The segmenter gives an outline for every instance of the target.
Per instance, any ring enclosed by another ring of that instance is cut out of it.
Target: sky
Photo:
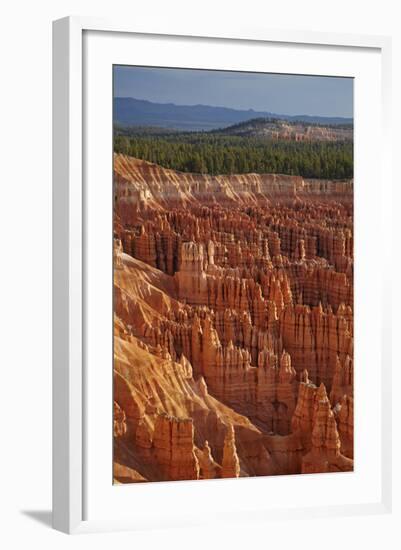
[[[294,115],[334,116],[353,117],[353,78],[306,76],[281,74],[220,71],[123,66],[114,66],[114,97],[131,97],[159,103],[174,103],[178,105],[194,105],[199,104],[270,112],[279,114]]]

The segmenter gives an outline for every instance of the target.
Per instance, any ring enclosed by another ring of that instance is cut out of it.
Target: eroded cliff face
[[[339,471],[353,469],[353,203],[352,182],[333,182],[276,175],[206,176],[180,173],[119,154],[115,158],[114,274],[115,354],[114,412],[115,478],[118,482],[152,481]]]
[[[255,137],[262,137],[274,140],[305,141],[340,141],[353,139],[353,128],[340,128],[311,125],[303,123],[288,123],[282,120],[271,121],[259,118],[235,125],[225,129],[226,134]]]

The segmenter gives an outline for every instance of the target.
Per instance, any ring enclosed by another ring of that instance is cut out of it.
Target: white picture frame
[[[151,516],[144,510],[141,517],[105,517],[104,513],[95,518],[87,518],[88,493],[88,464],[84,457],[88,447],[88,431],[91,427],[86,400],[88,394],[87,359],[87,331],[85,297],[88,290],[88,281],[85,275],[88,221],[85,217],[85,156],[88,152],[84,141],[85,101],[84,87],[86,75],[83,65],[85,50],[84,33],[100,33],[112,37],[144,37],[149,40],[171,37],[189,43],[195,41],[205,44],[217,41],[288,45],[294,48],[310,48],[321,47],[342,49],[345,55],[360,51],[374,52],[380,65],[380,111],[378,119],[381,158],[377,173],[382,196],[391,194],[389,150],[390,107],[391,85],[390,79],[391,40],[384,37],[254,29],[212,29],[152,28],[145,24],[77,17],[69,17],[54,22],[53,35],[53,527],[67,533],[179,525],[185,525],[212,520],[213,511],[201,518],[171,513],[163,520],[158,514]],[[343,515],[390,512],[391,508],[391,379],[390,330],[383,322],[380,335],[380,370],[377,388],[381,430],[376,442],[380,448],[380,498],[339,502],[332,506],[308,504],[304,506],[269,508],[269,517],[311,517],[315,515]],[[235,516],[235,506],[230,510],[229,521],[244,520],[266,521],[265,510],[256,503],[252,514]],[[172,483],[160,484],[147,484],[152,497],[168,498],[169,492],[174,491]],[[390,256],[389,245],[384,245],[380,283],[384,290],[391,269],[385,269]],[[378,214],[381,221],[379,238],[386,230],[386,210],[392,206],[384,201]],[[179,482],[179,490],[186,499],[194,489],[193,482]],[[219,490],[233,496],[236,481],[225,480]],[[391,299],[388,292],[379,297],[381,312],[389,310]],[[261,478],[254,480],[240,480],[241,485],[255,491]],[[203,496],[213,488],[202,483],[196,487],[203,485]],[[299,60],[298,72],[302,72],[303,60]],[[137,501],[145,497],[143,486]]]

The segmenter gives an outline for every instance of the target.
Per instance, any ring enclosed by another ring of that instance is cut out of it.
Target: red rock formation
[[[354,450],[353,452],[354,444],[353,445],[354,437],[354,422],[353,399],[347,395],[343,395],[334,410],[337,422],[339,435],[341,442],[341,451],[346,457],[353,458]]]
[[[206,439],[204,447],[202,450],[196,448],[196,455],[199,463],[200,473],[199,478],[204,479],[213,479],[221,476],[221,468],[214,460],[212,456],[211,449],[207,440]]]
[[[211,176],[180,173],[119,154],[115,157],[114,274],[114,370],[114,429],[115,479],[121,483],[150,480],[194,479],[352,470],[353,443],[353,226],[352,182],[333,182],[278,175]]]
[[[294,367],[298,373],[307,369],[311,379],[318,383],[323,382],[327,387],[331,387],[338,358],[343,361],[348,356],[352,356],[353,350],[352,325],[349,319],[340,308],[335,315],[329,307],[325,313],[321,305],[313,307],[297,305],[293,308],[286,308],[280,320],[283,344],[291,356]]]
[[[194,431],[192,419],[180,419],[164,415],[158,415],[155,424],[152,446],[154,453],[154,458],[159,468],[163,478],[167,480],[180,480],[199,479],[199,463],[194,450]]]
[[[126,415],[124,410],[122,410],[120,406],[114,401],[113,413],[114,429],[114,437],[121,437],[126,434],[127,430],[126,421]]]
[[[122,260],[123,247],[120,239],[115,239],[114,242],[113,252],[114,256],[114,270],[122,268],[123,265]]]
[[[331,393],[330,394],[330,400],[333,406],[340,402],[345,395],[351,396],[353,393],[353,362],[350,356],[346,355],[345,359],[342,363],[337,356],[336,364],[333,377]]]
[[[233,427],[230,425],[227,430],[227,433],[224,442],[221,476],[224,478],[228,478],[239,477],[240,473],[240,466],[235,444],[235,436]]]
[[[324,385],[322,384],[317,391],[315,399],[312,431],[311,436],[311,451],[302,458],[302,473],[312,473],[342,471],[348,471],[353,469],[353,462],[340,453],[341,443],[334,414],[331,407]]]

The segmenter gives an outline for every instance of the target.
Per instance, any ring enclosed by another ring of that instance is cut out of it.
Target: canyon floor
[[[121,483],[353,471],[353,181],[308,180],[298,176],[259,174],[216,176],[175,172],[139,159],[117,154],[114,159],[114,482]]]

